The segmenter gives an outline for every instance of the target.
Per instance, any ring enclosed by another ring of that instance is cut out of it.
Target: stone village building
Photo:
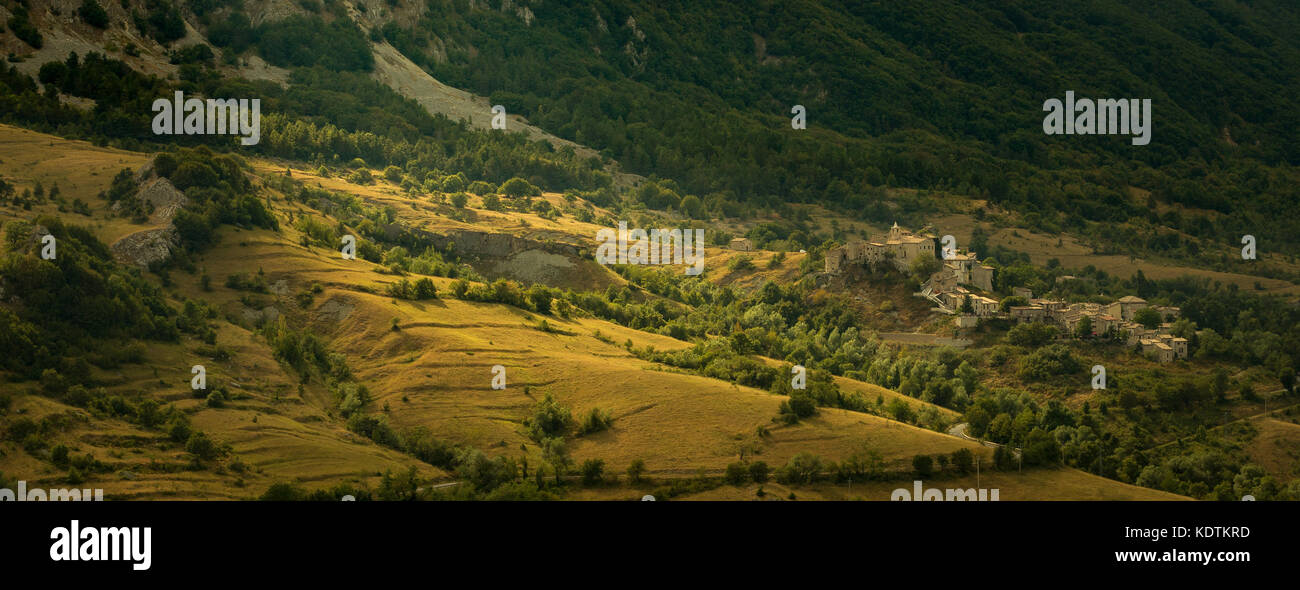
[[[935,258],[935,236],[927,234],[915,234],[899,227],[896,222],[887,234],[874,236],[868,241],[853,240],[843,245],[829,249],[825,257],[825,272],[834,274],[841,272],[848,264],[867,265],[891,259],[896,268],[904,272],[909,271],[913,261],[922,257]]]

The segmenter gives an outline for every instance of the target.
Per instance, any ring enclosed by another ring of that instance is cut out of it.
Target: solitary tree
[[[920,454],[913,457],[912,464],[917,476],[921,478],[927,478],[933,473],[933,459],[928,455]]]
[[[638,458],[633,460],[627,469],[627,473],[629,481],[634,484],[641,483],[646,468],[644,460]]]
[[[555,482],[557,486],[561,484],[561,476],[567,471],[568,467],[571,463],[571,458],[566,445],[562,439],[558,438],[548,438],[543,440],[543,456],[550,464],[555,472]]]

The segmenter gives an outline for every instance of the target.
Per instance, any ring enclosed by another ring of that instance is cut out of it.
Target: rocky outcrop
[[[128,235],[114,242],[110,248],[115,258],[123,262],[145,268],[163,262],[169,258],[173,249],[179,246],[179,237],[174,227],[170,226],[140,231]]]
[[[115,258],[122,262],[144,268],[166,261],[176,247],[180,247],[179,235],[173,224],[174,216],[189,202],[183,192],[175,187],[169,180],[155,175],[152,160],[136,171],[136,180],[142,183],[136,195],[152,214],[149,222],[157,227],[129,234],[115,242],[109,247]]]
[[[508,258],[514,254],[530,250],[537,250],[565,256],[582,256],[582,249],[576,245],[564,243],[534,240],[509,234],[471,231],[461,231],[445,236],[434,236],[435,244],[440,237],[445,241],[438,246],[445,249],[449,243],[454,251],[489,258]]]
[[[151,222],[160,225],[169,225],[176,213],[189,202],[183,192],[178,189],[166,178],[158,178],[141,187],[136,197],[148,204],[153,212]]]

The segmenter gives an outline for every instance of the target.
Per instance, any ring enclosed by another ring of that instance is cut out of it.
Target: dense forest
[[[980,196],[1023,213],[1032,227],[1092,235],[1127,251],[1186,256],[1178,232],[1225,243],[1247,233],[1289,236],[1296,228],[1285,213],[1296,198],[1293,166],[1300,162],[1295,97],[1300,95],[1300,50],[1295,43],[1296,15],[1279,1],[1240,5],[1181,2],[1155,7],[1143,2],[1102,1],[1079,7],[1042,2],[906,3],[884,2],[674,3],[652,7],[614,1],[527,4],[533,18],[451,2],[429,2],[424,18],[409,28],[390,21],[382,29],[383,37],[448,83],[474,90],[560,135],[602,149],[633,171],[673,178],[706,201],[823,202],[857,212],[867,208],[869,188],[885,185],[935,189]],[[1156,103],[1155,142],[1139,149],[1123,137],[1048,137],[1041,132],[1042,102],[1068,90],[1090,97],[1149,97]],[[1139,222],[1165,228],[1163,241],[1137,242],[1114,227],[1146,216],[1154,203],[1179,204],[1199,212]],[[808,131],[792,131],[789,112],[796,103],[808,108]],[[1150,202],[1130,198],[1129,186],[1151,191]]]

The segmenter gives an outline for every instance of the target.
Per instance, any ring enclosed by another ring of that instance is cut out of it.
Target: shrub
[[[824,468],[822,461],[819,457],[808,452],[801,452],[789,460],[787,464],[778,471],[777,478],[781,483],[800,484],[809,484],[818,480]]]
[[[556,401],[548,392],[540,402],[535,406],[532,417],[528,419],[527,423],[530,435],[535,440],[539,441],[549,438],[561,437],[573,427],[573,419],[570,409]]]
[[[931,476],[933,472],[933,458],[928,455],[920,454],[913,457],[912,464],[916,476],[923,479]]]
[[[611,427],[613,421],[613,417],[608,411],[604,411],[598,408],[592,408],[583,418],[578,430],[578,435],[586,435],[606,430]]]
[[[373,183],[373,177],[368,168],[361,168],[356,170],[355,170],[346,177],[348,181],[354,184],[368,185]]]
[[[468,191],[476,195],[481,196],[493,193],[495,189],[491,184],[483,181],[474,181],[468,186]]]
[[[1051,342],[1057,335],[1058,331],[1056,327],[1040,322],[1031,322],[1016,325],[1006,334],[1006,340],[1013,345],[1029,347],[1039,347]]]
[[[749,476],[749,472],[745,465],[737,462],[733,463],[727,465],[725,473],[725,479],[730,485],[737,486],[744,484],[747,480]]]
[[[646,467],[644,460],[640,459],[634,459],[627,469],[627,473],[629,481],[634,484],[642,482]]]
[[[34,48],[39,49],[43,46],[43,38],[35,26],[30,23],[27,10],[24,6],[20,5],[15,7],[12,15],[7,22],[7,26],[14,34],[18,38]]]
[[[590,486],[599,484],[603,482],[604,466],[604,461],[600,459],[586,459],[580,467],[580,472],[582,476],[582,481],[584,485]]]
[[[973,469],[974,463],[974,457],[973,452],[969,449],[960,449],[953,452],[951,456],[951,463],[960,475],[964,475],[968,473]]]
[[[444,177],[441,182],[441,191],[448,193],[457,193],[465,190],[467,184],[463,175],[459,174]]]
[[[83,0],[78,12],[79,16],[88,24],[99,29],[103,29],[107,27],[109,23],[109,18],[107,13],[101,5],[95,0]]]
[[[186,443],[185,450],[199,458],[205,460],[215,459],[222,454],[222,449],[204,433],[196,431],[192,433]]]
[[[511,197],[540,196],[542,192],[538,188],[522,178],[515,177],[508,180],[501,185],[499,189],[500,193]]]
[[[728,270],[734,272],[748,270],[755,268],[755,266],[750,256],[745,254],[741,254],[728,261],[727,266]]]

